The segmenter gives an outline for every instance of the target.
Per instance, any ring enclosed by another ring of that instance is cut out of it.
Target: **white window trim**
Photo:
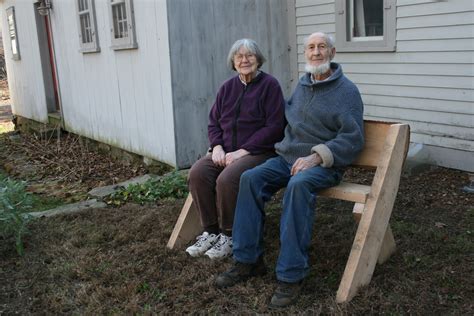
[[[133,0],[113,0],[116,3],[125,3],[125,7],[127,15],[127,20],[128,36],[123,38],[115,38],[114,33],[113,8],[113,4],[111,0],[108,0],[109,12],[110,29],[111,41],[111,47],[113,50],[134,49],[139,48],[136,40],[135,21],[134,17]]]
[[[8,37],[10,41],[11,50],[12,54],[12,59],[15,60],[20,60],[21,58],[19,46],[18,34],[16,20],[15,12],[15,8],[12,6],[6,9],[7,18],[8,32]],[[12,16],[12,20],[14,36],[14,42],[11,35],[12,30],[10,23],[8,20],[10,15]]]
[[[364,37],[350,38],[350,34],[349,27],[351,18],[350,9],[350,2],[354,0],[339,0],[335,2],[336,26],[336,43],[337,51],[342,52],[356,52],[379,51],[396,51],[396,0],[384,0],[383,32],[384,36]]]
[[[100,48],[98,35],[97,30],[97,25],[95,7],[95,0],[83,0],[87,2],[89,8],[88,13],[90,17],[91,28],[92,42],[88,43],[83,43],[82,38],[82,28],[80,18],[85,11],[79,11],[79,7],[78,0],[74,0],[76,6],[77,20],[79,32],[79,41],[80,47],[79,51],[83,53],[89,53],[100,52]]]

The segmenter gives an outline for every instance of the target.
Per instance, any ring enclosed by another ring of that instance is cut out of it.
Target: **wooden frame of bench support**
[[[354,165],[372,167],[377,169],[371,186],[342,182],[338,186],[319,192],[321,196],[351,201],[355,203],[353,210],[354,217],[359,224],[341,282],[336,297],[336,301],[341,303],[350,301],[360,287],[369,283],[377,263],[381,264],[387,260],[395,250],[395,241],[389,225],[389,221],[398,189],[402,167],[407,153],[409,142],[409,126],[405,124],[365,121],[366,137],[366,146]],[[168,242],[167,247],[171,249],[185,245],[198,235],[202,230],[198,214],[190,194],[189,194]]]
[[[409,126],[405,124],[394,124],[390,126],[372,185],[372,188],[363,211],[349,257],[336,297],[336,301],[340,303],[350,301],[356,293],[359,287],[366,285],[370,282],[378,259],[381,251],[384,240],[394,245],[393,237],[388,225],[398,189],[402,167],[406,154],[409,138]]]

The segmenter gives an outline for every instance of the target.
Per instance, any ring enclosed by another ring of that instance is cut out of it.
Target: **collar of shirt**
[[[248,83],[247,83],[243,80],[241,78],[239,74],[239,78],[243,85],[244,84],[246,87]],[[258,70],[255,76],[251,81],[251,82],[262,72]]]

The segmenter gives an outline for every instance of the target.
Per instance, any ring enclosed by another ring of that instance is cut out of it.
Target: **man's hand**
[[[212,161],[213,161],[215,165],[223,167],[227,166],[226,165],[226,154],[224,150],[221,145],[217,145],[213,148],[212,153]]]
[[[291,171],[291,175],[293,176],[297,174],[297,173],[306,169],[308,169],[318,165],[322,163],[322,159],[321,158],[317,153],[314,153],[308,156],[298,158],[292,166]]]
[[[243,149],[239,149],[239,150],[225,154],[225,165],[227,166],[244,156],[250,154],[247,150]]]

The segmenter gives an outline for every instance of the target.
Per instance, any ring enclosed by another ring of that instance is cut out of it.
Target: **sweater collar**
[[[300,82],[302,85],[309,86],[318,86],[327,84],[331,82],[333,82],[340,78],[343,74],[342,69],[340,65],[334,62],[331,62],[330,67],[333,72],[330,77],[322,81],[314,82],[313,81],[310,73],[306,73],[301,77]]]
[[[264,72],[260,70],[257,70],[257,74],[256,75],[251,81],[247,83],[243,81],[240,77],[240,75],[237,75],[238,80],[245,86],[258,82],[263,76]]]

